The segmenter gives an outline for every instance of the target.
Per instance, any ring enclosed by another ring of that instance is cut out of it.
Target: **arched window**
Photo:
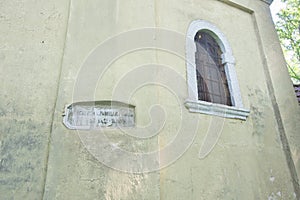
[[[204,31],[199,31],[195,36],[194,40],[196,45],[195,61],[196,65],[197,84],[198,90],[198,99],[204,101],[227,105],[231,106],[231,99],[226,75],[224,66],[222,63],[222,57],[221,59],[222,52],[219,46],[213,37]]]
[[[235,61],[233,57],[231,49],[227,40],[220,30],[209,22],[202,20],[196,20],[191,23],[187,35],[186,48],[187,70],[187,74],[189,98],[186,101],[185,106],[192,112],[197,112],[207,114],[211,114],[231,118],[245,119],[249,114],[249,110],[243,109],[243,106],[235,70]]]

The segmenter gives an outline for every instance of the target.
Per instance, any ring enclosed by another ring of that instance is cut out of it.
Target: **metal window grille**
[[[221,58],[222,52],[219,46],[214,38],[207,32],[199,31],[196,35],[194,39],[196,46],[196,50],[195,54],[196,64],[197,84],[198,88],[198,99],[209,102],[227,105],[231,106],[232,104],[226,76],[224,66]]]

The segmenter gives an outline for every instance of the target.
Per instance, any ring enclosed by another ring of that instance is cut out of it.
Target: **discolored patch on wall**
[[[1,134],[0,141],[0,188],[1,198],[5,199],[16,198],[22,198],[37,199],[41,197],[43,186],[43,175],[45,166],[46,150],[48,138],[47,135],[47,128],[43,122],[42,123],[31,120],[18,120],[14,119],[10,120],[2,120],[0,122],[0,130]],[[6,192],[10,190],[10,193]]]
[[[249,97],[251,104],[250,103],[251,116],[253,124],[253,130],[252,135],[255,136],[263,136],[265,132],[265,116],[266,118],[265,112],[266,114],[265,110],[267,103],[267,96],[265,92],[258,88],[254,88],[256,89],[249,89],[248,97]]]

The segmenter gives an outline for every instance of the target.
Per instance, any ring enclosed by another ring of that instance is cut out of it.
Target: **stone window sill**
[[[250,112],[249,110],[232,106],[229,106],[218,104],[202,101],[185,100],[185,104],[186,108],[191,112],[218,116],[226,118],[245,120],[249,116]]]

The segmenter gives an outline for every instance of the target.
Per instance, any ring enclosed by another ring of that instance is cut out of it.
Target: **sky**
[[[278,13],[280,9],[281,9],[285,7],[285,3],[281,2],[281,0],[274,0],[270,7],[272,15],[273,20],[275,23],[278,19],[278,16],[277,18],[276,13]]]

